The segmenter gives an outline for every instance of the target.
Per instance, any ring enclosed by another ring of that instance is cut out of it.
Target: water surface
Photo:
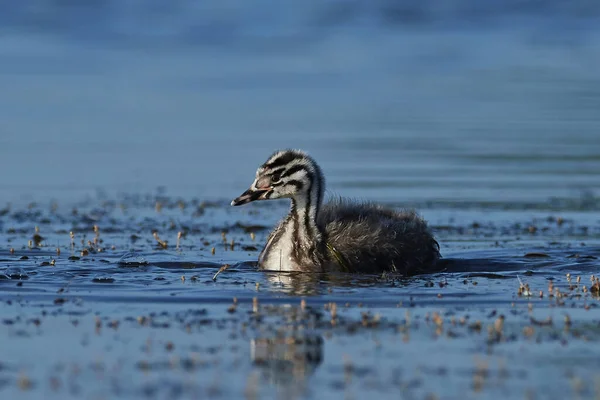
[[[375,394],[382,398],[560,398],[598,397],[598,299],[591,276],[599,274],[600,67],[599,8],[590,2],[546,2],[543,7],[518,1],[482,3],[468,0],[421,3],[376,1],[274,2],[122,2],[103,0],[83,5],[52,1],[5,4],[0,9],[0,170],[0,395],[9,398],[359,398]],[[270,229],[287,212],[285,201],[231,208],[227,204],[249,186],[257,166],[276,148],[305,148],[322,164],[330,194],[380,201],[392,207],[417,207],[433,228],[444,256],[439,272],[423,276],[287,274],[256,271],[256,259]]]

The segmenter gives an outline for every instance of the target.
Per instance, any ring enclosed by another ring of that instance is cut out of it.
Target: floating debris
[[[165,249],[169,248],[168,247],[168,245],[166,241],[161,240],[159,236],[157,231],[153,231],[153,236],[156,241],[160,247],[160,248]]]
[[[517,278],[519,282],[518,296],[523,296],[528,297],[532,296],[532,292],[530,289],[529,284],[523,284],[523,283],[519,277],[517,274]]]
[[[180,243],[182,236],[183,235],[181,231],[179,231],[177,235],[176,249],[179,250],[180,248]]]
[[[228,264],[224,264],[226,265],[221,266],[219,270],[215,274],[212,279],[214,281],[216,281],[217,278],[220,273],[228,269],[231,266]]]

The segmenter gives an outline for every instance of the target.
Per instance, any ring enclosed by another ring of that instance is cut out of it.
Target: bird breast
[[[293,233],[291,227],[286,224],[279,228],[283,231],[280,235],[276,234],[272,235],[259,257],[259,265],[261,269],[277,271],[297,271],[301,269],[297,266],[292,256],[293,246]]]

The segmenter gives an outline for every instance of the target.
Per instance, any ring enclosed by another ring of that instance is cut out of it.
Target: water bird
[[[260,200],[287,198],[291,199],[290,211],[270,234],[258,259],[259,269],[279,271],[372,273],[395,272],[410,275],[431,271],[440,257],[439,246],[425,221],[413,210],[398,211],[375,203],[354,201],[337,197],[323,205],[325,180],[321,169],[314,159],[302,150],[281,150],[275,152],[257,169],[255,179],[250,188],[232,201],[231,206],[237,206]]]

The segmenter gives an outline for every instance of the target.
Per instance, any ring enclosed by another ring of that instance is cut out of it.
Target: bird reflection
[[[282,292],[289,295],[298,296],[311,296],[328,294],[332,288],[355,288],[363,286],[372,286],[373,284],[390,283],[394,283],[404,285],[409,281],[409,277],[391,273],[382,275],[368,274],[334,273],[313,273],[285,272],[265,271],[266,278],[271,285],[271,290]]]
[[[268,272],[266,276],[267,280],[272,284],[273,289],[279,291],[292,295],[297,295],[306,296],[322,294],[326,289],[324,283],[326,282],[327,278],[326,274],[313,273],[283,272]]]
[[[301,391],[307,380],[322,362],[323,358],[323,338],[319,335],[313,334],[297,333],[291,336],[266,338],[258,338],[251,340],[251,361],[260,369],[265,380],[270,383],[279,387]]]

